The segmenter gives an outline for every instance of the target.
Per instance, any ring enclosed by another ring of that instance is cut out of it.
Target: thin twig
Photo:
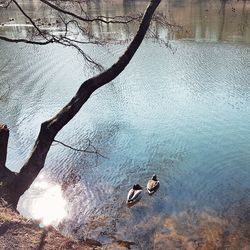
[[[53,4],[49,1],[45,0],[39,0],[43,3],[47,5],[53,9],[65,14],[73,17],[85,22],[102,22],[107,24],[111,23],[116,24],[126,24],[136,20],[140,20],[142,16],[143,15],[134,16],[136,17],[130,16],[126,16],[127,20],[117,20],[115,20],[120,18],[122,17],[124,19],[126,18],[122,16],[109,17],[102,16],[98,16],[94,18],[85,18],[74,13],[61,8],[56,5]],[[110,20],[107,19],[112,19]]]
[[[11,3],[13,1],[11,0],[8,2],[6,3],[8,4],[0,6],[0,8],[4,8],[7,9]]]
[[[88,140],[88,144],[86,148],[85,149],[81,149],[75,148],[67,144],[65,144],[65,143],[54,139],[54,143],[55,142],[64,146],[78,152],[89,153],[93,153],[97,155],[98,156],[100,156],[107,159],[107,157],[103,155],[92,145],[91,144],[90,140]],[[90,146],[91,147],[95,150],[93,151],[89,150]]]
[[[17,0],[12,0],[18,8],[22,13],[31,23],[41,36],[46,40],[48,40],[46,36],[44,34],[35,23],[30,16],[29,17],[26,13],[16,1]]]

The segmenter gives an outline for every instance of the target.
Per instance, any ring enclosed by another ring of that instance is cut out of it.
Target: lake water
[[[85,148],[89,141],[104,157],[76,152],[57,144],[51,147],[44,169],[32,186],[19,201],[18,209],[25,216],[40,219],[44,225],[51,224],[57,226],[62,232],[78,239],[93,238],[107,245],[108,249],[121,249],[125,245],[130,245],[131,249],[249,249],[250,211],[250,135],[249,131],[250,113],[250,32],[247,24],[249,17],[249,5],[246,1],[226,3],[226,6],[210,2],[187,3],[179,2],[164,2],[162,8],[168,10],[171,20],[186,28],[170,33],[157,28],[161,35],[170,38],[171,50],[149,38],[145,40],[130,64],[118,78],[94,93],[78,114],[59,134],[57,139],[77,148]],[[1,98],[0,121],[9,125],[11,132],[7,165],[13,170],[18,171],[32,148],[41,123],[56,113],[74,94],[82,82],[97,72],[88,67],[80,55],[72,49],[54,45],[40,47],[0,42],[0,66],[5,66],[0,76],[1,93],[6,94]],[[140,183],[144,187],[154,172],[160,178],[160,189],[152,196],[145,194],[137,204],[130,208],[126,206],[126,194],[133,184]],[[124,44],[101,47],[91,46],[85,48],[87,52],[107,67],[121,55],[125,48]],[[145,7],[145,2],[128,2],[125,7],[113,2],[107,10],[125,11]],[[7,25],[0,30],[4,34],[12,34],[12,26]],[[102,35],[107,35],[104,26]]]

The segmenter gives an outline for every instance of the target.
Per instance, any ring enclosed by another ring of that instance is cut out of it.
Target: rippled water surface
[[[131,63],[117,80],[97,91],[71,123],[62,130],[57,138],[77,148],[85,148],[89,140],[106,158],[72,151],[59,145],[52,146],[42,177],[54,185],[61,184],[67,201],[67,214],[64,218],[66,222],[60,226],[63,231],[71,233],[76,237],[94,237],[104,242],[111,241],[115,238],[131,241],[143,246],[163,241],[171,241],[174,232],[178,234],[186,233],[185,244],[192,235],[190,231],[206,226],[211,223],[221,226],[220,230],[228,230],[229,234],[237,232],[243,237],[249,228],[250,184],[249,156],[250,138],[249,130],[250,112],[250,81],[250,47],[236,45],[186,42],[173,42],[176,54],[148,40],[144,43]],[[12,46],[1,42],[1,55],[8,64],[8,71],[3,72],[2,82],[14,87],[6,100],[1,101],[1,120],[10,125],[11,131],[8,165],[17,170],[24,161],[38,132],[39,124],[57,111],[74,93],[82,80],[92,73],[84,68],[80,57],[71,50],[54,46],[48,47]],[[130,186],[137,182],[145,186],[147,180],[154,172],[159,176],[161,187],[155,195],[150,197],[145,194],[142,200],[130,209],[125,206],[125,197]],[[42,181],[39,177],[32,188],[21,200],[18,208],[27,216],[33,216],[32,200],[43,196],[45,188],[36,184]],[[106,61],[111,55],[104,49],[97,49]],[[121,53],[122,47],[115,46],[112,50],[116,56]],[[209,227],[203,230],[213,230]]]
[[[55,143],[50,150],[45,168],[30,189],[20,200],[19,209],[25,216],[41,219],[44,224],[52,224],[58,226],[61,231],[78,239],[94,238],[114,249],[124,246],[139,249],[249,249],[250,193],[250,135],[249,131],[250,113],[250,48],[248,44],[181,41],[175,40],[171,41],[172,51],[149,39],[142,44],[135,57],[124,71],[116,80],[94,93],[78,114],[59,134],[57,139],[77,148],[86,148],[91,141],[90,150],[100,152],[104,157],[89,153],[79,153]],[[9,152],[7,165],[13,170],[19,170],[31,149],[39,129],[40,123],[55,114],[73,95],[81,83],[95,72],[87,67],[81,57],[73,50],[54,45],[43,47],[16,45],[0,42],[0,64],[6,66],[0,75],[1,91],[4,95],[1,99],[0,120],[8,124],[11,130]],[[147,181],[154,173],[158,175],[161,184],[159,190],[152,196],[145,195],[135,206],[128,208],[125,203],[127,193],[133,184],[139,183],[145,187]],[[103,64],[110,63],[120,56],[124,49],[123,45],[85,48],[94,56],[100,58]]]

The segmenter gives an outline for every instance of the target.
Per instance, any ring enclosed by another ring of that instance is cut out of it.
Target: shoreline
[[[23,250],[32,249],[37,250],[44,249],[48,250],[57,249],[65,249],[63,250],[72,249],[86,250],[93,249],[101,249],[101,244],[97,241],[89,239],[83,242],[79,242],[72,239],[68,237],[64,236],[51,226],[41,228],[38,221],[27,219],[20,215],[18,212],[11,208],[0,205],[0,243],[1,249]]]

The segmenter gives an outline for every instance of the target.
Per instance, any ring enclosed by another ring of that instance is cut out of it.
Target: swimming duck
[[[134,185],[132,189],[129,190],[127,197],[127,204],[129,204],[133,203],[137,201],[141,198],[142,194],[142,188],[139,184],[135,184],[137,185]]]
[[[149,180],[147,184],[147,190],[149,194],[153,194],[159,187],[159,180],[157,180],[157,176],[155,174],[151,177],[153,178]]]

